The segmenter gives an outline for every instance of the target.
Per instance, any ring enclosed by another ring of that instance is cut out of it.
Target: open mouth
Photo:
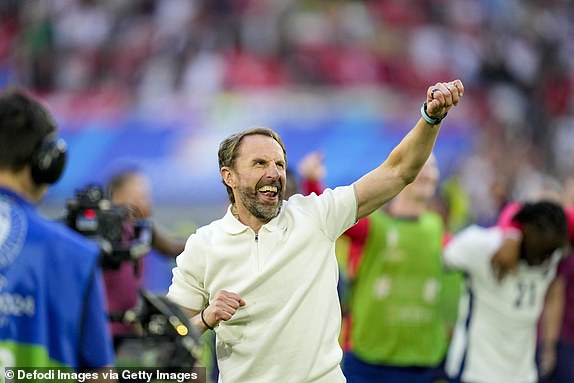
[[[279,190],[277,186],[267,185],[263,186],[258,189],[259,194],[263,195],[266,199],[270,200],[274,200],[277,198],[278,192]]]

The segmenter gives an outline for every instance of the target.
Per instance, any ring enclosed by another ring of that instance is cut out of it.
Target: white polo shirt
[[[341,315],[337,292],[338,270],[334,250],[335,240],[355,222],[357,207],[353,185],[327,190],[320,197],[314,194],[307,196],[296,195],[285,201],[279,215],[261,228],[257,236],[249,227],[242,224],[228,211],[223,218],[197,230],[188,240],[184,252],[178,257],[168,297],[182,306],[197,311],[201,310],[217,292],[223,289],[237,293],[246,301],[246,306],[239,309],[231,320],[220,323],[216,330],[216,346],[220,376],[219,381],[224,383],[317,382],[331,383],[346,382],[339,365],[343,353],[338,342]]]
[[[557,251],[545,265],[531,267],[522,261],[519,265],[517,271],[508,275],[500,282],[495,278],[490,261],[502,244],[503,238],[501,229],[471,226],[455,236],[445,249],[444,260],[447,267],[463,270],[466,275],[466,293],[461,297],[458,320],[448,354],[446,366],[446,371],[451,378],[457,378],[463,382],[484,383],[533,383],[537,381],[537,372],[535,363],[536,325],[541,313],[547,289],[555,274],[561,252]]]

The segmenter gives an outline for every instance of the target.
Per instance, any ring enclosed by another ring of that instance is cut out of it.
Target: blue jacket
[[[43,218],[32,204],[10,191],[0,188],[0,360],[3,365],[19,367],[50,366],[65,366],[77,369],[113,365],[113,349],[106,312],[101,272],[98,265],[99,249],[95,244],[63,225]]]

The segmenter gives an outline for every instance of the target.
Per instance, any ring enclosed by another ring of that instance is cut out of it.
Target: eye
[[[285,167],[286,167],[284,163],[277,163],[277,167],[281,169],[285,169]]]

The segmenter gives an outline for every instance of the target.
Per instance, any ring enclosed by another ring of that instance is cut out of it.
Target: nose
[[[279,168],[278,168],[277,164],[271,162],[267,168],[266,175],[268,178],[272,178],[274,179],[279,178],[280,174]]]

